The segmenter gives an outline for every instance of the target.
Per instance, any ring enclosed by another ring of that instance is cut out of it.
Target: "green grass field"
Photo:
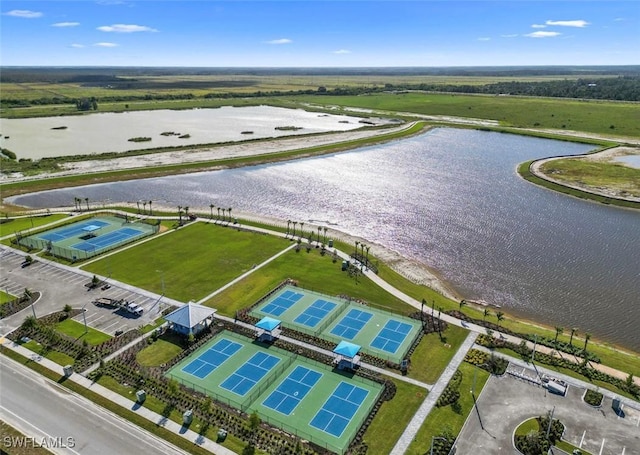
[[[611,161],[594,160],[586,158],[567,158],[548,161],[541,166],[541,170],[549,177],[564,183],[585,185],[595,189],[604,187],[618,193],[628,196],[640,197],[640,168],[635,168]]]
[[[301,96],[290,99],[315,104],[356,107],[395,112],[409,112],[428,115],[443,115],[496,120],[504,126],[527,128],[545,128],[573,130],[606,135],[620,135],[632,137],[640,137],[640,124],[637,113],[638,107],[636,103],[622,103],[602,101],[588,101],[561,99],[496,96],[480,96],[453,94],[406,93],[402,94],[378,94],[366,96]]]
[[[284,240],[271,236],[241,231],[208,223],[197,222],[87,265],[84,269],[97,274],[107,276],[111,274],[112,278],[161,294],[165,292],[167,296],[182,301],[199,300],[283,249],[288,245]]]
[[[17,296],[12,295],[4,291],[0,290],[0,305],[14,300]]]
[[[447,366],[469,333],[467,330],[450,324],[444,332],[442,341],[437,333],[431,333],[424,336],[411,356],[411,367],[408,373],[409,377],[428,383],[435,383]]]
[[[46,349],[44,346],[34,340],[30,340],[30,341],[20,344],[24,347],[43,357],[48,359],[62,366],[70,365],[74,364],[75,360],[74,358],[66,354],[53,350]]]
[[[85,324],[72,319],[66,319],[54,325],[56,330],[81,342],[85,341],[90,345],[98,345],[112,338],[112,337],[91,327],[87,326],[85,330]]]

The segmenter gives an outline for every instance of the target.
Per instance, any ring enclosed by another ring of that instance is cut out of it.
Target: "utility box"
[[[193,419],[193,412],[191,409],[186,411],[183,414],[183,424],[185,425],[190,425]]]
[[[73,366],[71,365],[67,365],[63,367],[64,376],[67,377],[71,376],[73,372]]]
[[[622,405],[621,400],[621,399],[617,397],[612,400],[612,409],[618,414],[621,410]]]
[[[227,431],[225,429],[221,428],[218,430],[217,437],[217,442],[222,442],[226,439],[227,435]]]
[[[136,393],[136,399],[137,403],[142,404],[146,399],[146,392],[143,390],[138,390]]]
[[[346,261],[342,261],[342,265],[341,270],[343,271],[347,270],[349,266],[349,262],[345,260]]]
[[[329,239],[328,242],[328,247],[331,248],[333,247],[333,239]]]

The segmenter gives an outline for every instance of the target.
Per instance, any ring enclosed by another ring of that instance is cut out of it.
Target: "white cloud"
[[[492,39],[489,37],[480,37],[476,40],[481,41],[489,41]]]
[[[331,52],[334,54],[351,54],[351,51],[346,49],[340,49],[335,51]]]
[[[74,43],[70,45],[72,46],[70,47],[77,48],[85,48],[86,46],[82,44]]]
[[[561,33],[559,32],[545,31],[538,31],[523,35],[525,36],[533,38],[546,38],[555,37],[561,35]]]
[[[266,40],[266,44],[273,44],[277,45],[284,44],[288,44],[292,43],[292,40],[285,38],[281,38],[283,39],[278,39],[267,41]]]
[[[517,34],[503,34],[505,35],[501,35],[501,37],[506,38],[511,38],[516,37],[519,35]]]
[[[114,24],[109,26],[103,26],[97,27],[97,31],[98,30],[105,32],[125,33],[144,32],[157,32],[157,30],[150,27],[132,24]]]
[[[546,28],[546,25],[540,24],[532,24],[531,27],[534,28]]]
[[[98,42],[100,43],[95,43],[94,46],[101,47],[111,48],[119,46],[117,45],[119,44],[108,42]]]
[[[23,18],[38,18],[43,16],[43,13],[41,12],[32,11],[28,10],[12,10],[4,14],[4,15]]]
[[[78,22],[61,22],[57,23],[51,24],[51,26],[56,27],[73,27],[78,26],[81,24]]]
[[[576,27],[580,28],[585,27],[590,24],[589,23],[589,22],[582,20],[559,21],[554,21],[548,20],[544,23],[547,25],[555,26]]]

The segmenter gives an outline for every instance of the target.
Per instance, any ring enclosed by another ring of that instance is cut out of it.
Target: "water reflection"
[[[439,129],[418,137],[340,154],[271,165],[61,190],[18,198],[17,202],[34,206],[71,205],[74,196],[96,200],[164,200],[176,206],[207,207],[211,204],[288,219],[307,220],[328,220],[346,232],[363,237],[433,266],[464,295],[500,304],[519,315],[592,333],[640,351],[638,297],[640,293],[640,213],[578,200],[531,185],[516,176],[516,165],[526,160],[546,156],[584,153],[591,148],[586,145],[476,131]]]

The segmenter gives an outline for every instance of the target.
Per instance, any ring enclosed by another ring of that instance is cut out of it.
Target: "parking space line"
[[[581,437],[580,443],[578,447],[581,448],[582,448],[582,447],[586,433],[586,430],[583,431],[582,439]]]
[[[623,449],[621,455],[625,455],[626,447],[627,446],[623,447]]]
[[[605,441],[605,438],[603,438],[601,446],[599,453],[599,455],[602,455],[603,450]]]

